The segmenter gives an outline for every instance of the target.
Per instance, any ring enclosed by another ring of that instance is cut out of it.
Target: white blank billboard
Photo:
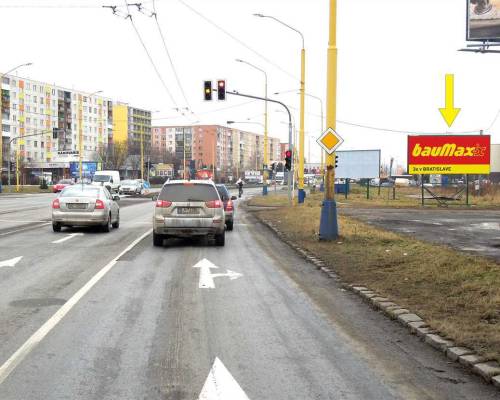
[[[491,156],[490,160],[491,164],[491,168],[490,172],[493,173],[499,173],[500,171],[500,144],[492,144],[491,147]]]
[[[337,151],[336,154],[338,157],[338,166],[335,171],[335,178],[341,178],[357,179],[366,178],[378,178],[380,175],[381,150],[353,150],[351,151]]]

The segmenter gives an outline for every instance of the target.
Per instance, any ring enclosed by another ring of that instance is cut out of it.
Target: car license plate
[[[180,207],[177,209],[177,213],[179,214],[188,215],[194,215],[198,214],[198,210],[197,208],[189,207]]]
[[[87,204],[85,203],[68,203],[67,205],[68,209],[85,209],[87,208]]]

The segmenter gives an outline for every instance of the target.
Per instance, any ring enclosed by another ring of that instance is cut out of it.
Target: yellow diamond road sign
[[[328,154],[332,154],[344,141],[337,132],[335,132],[332,128],[328,128],[317,140],[317,142]]]

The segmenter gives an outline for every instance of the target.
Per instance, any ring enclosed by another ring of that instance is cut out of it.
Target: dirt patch
[[[341,276],[344,281],[367,286],[388,297],[395,302],[417,313],[443,335],[453,340],[459,345],[466,346],[489,358],[500,360],[500,265],[486,258],[461,253],[444,246],[427,243],[365,224],[349,217],[339,217],[341,237],[336,242],[318,242],[320,211],[320,202],[308,202],[306,206],[287,206],[278,201],[281,207],[270,210],[260,210],[255,212],[258,218],[273,222],[287,237],[323,260]],[[264,200],[266,205],[272,205],[272,196]],[[259,199],[252,199],[251,204],[260,203]]]

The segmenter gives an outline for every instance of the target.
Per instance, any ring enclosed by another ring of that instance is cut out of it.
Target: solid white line
[[[110,271],[117,262],[118,259],[128,252],[153,231],[150,229],[135,240],[117,256],[104,267],[95,275],[81,288],[47,321],[0,367],[0,386],[10,374],[23,360],[44,338],[66,315],[78,302],[86,294],[91,290],[94,285]]]
[[[62,238],[51,242],[51,243],[56,244],[62,243],[77,236],[83,236],[83,233],[72,233],[74,234],[70,234],[67,236]]]
[[[7,232],[1,233],[0,232],[0,236],[4,236],[15,233],[24,231],[29,230],[40,227],[41,227],[52,224],[51,223],[51,222],[47,223],[28,227],[20,229]]]

